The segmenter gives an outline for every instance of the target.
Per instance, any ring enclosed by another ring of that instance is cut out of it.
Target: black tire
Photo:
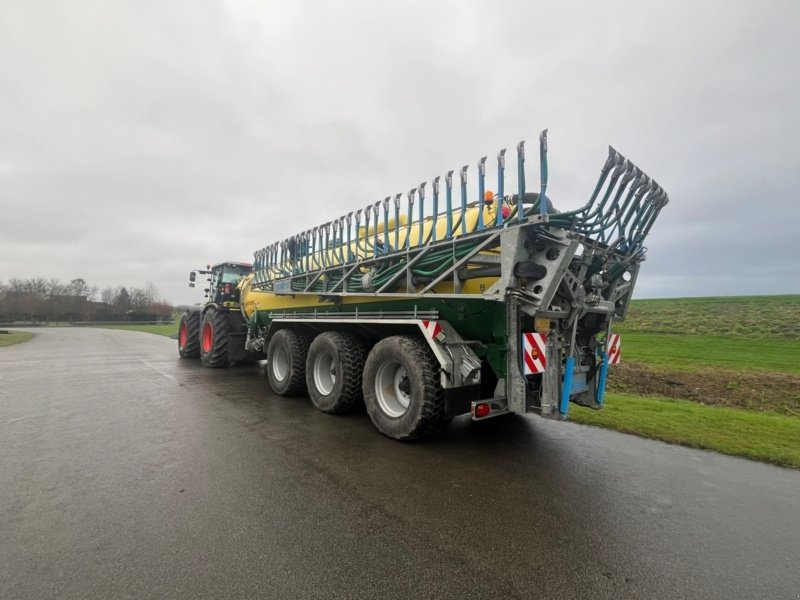
[[[289,329],[281,329],[272,336],[268,346],[266,372],[270,386],[275,393],[282,396],[297,396],[306,394],[305,365],[311,338],[302,331]]]
[[[179,326],[178,339],[178,348],[180,357],[184,359],[197,359],[200,355],[200,312],[187,312],[182,315]]]
[[[362,402],[362,378],[366,355],[366,348],[361,340],[350,334],[332,331],[319,334],[309,347],[305,370],[305,374],[308,394],[315,406],[320,410],[327,413],[341,413],[351,411]]]
[[[373,423],[380,432],[389,437],[400,440],[411,440],[423,438],[439,431],[446,425],[444,414],[444,393],[440,383],[439,367],[433,354],[425,342],[419,339],[406,336],[393,336],[383,340],[374,346],[366,360],[363,377],[363,395],[367,411]]]
[[[200,332],[200,355],[203,366],[210,368],[226,367],[229,363],[228,352],[229,319],[227,312],[209,308],[205,314]]]

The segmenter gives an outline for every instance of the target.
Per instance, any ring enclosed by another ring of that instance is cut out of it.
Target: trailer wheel
[[[200,312],[187,312],[182,315],[179,326],[178,339],[178,349],[180,357],[186,359],[193,359],[200,357],[200,341],[199,337],[200,327]]]
[[[406,336],[393,336],[383,340],[374,346],[366,361],[363,378],[363,393],[367,411],[373,423],[381,433],[397,440],[410,440],[422,438],[438,431],[446,425],[444,417],[444,394],[440,384],[438,366],[434,356],[424,341]]]
[[[275,393],[282,396],[294,396],[306,394],[305,366],[310,342],[309,337],[303,332],[290,329],[281,329],[272,336],[268,345],[266,370],[269,383]]]
[[[200,333],[200,355],[203,366],[210,368],[224,367],[228,365],[228,345],[229,321],[227,312],[210,308],[204,316]]]
[[[332,331],[319,334],[310,345],[306,366],[306,382],[309,396],[316,407],[325,413],[342,413],[352,410],[362,399],[362,377],[366,354],[366,350],[362,342],[354,335]]]

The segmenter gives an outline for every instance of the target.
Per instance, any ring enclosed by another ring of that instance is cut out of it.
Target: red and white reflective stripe
[[[425,332],[430,338],[441,342],[444,338],[444,334],[441,325],[436,321],[426,320],[422,320],[422,324],[424,328]]]
[[[522,332],[522,339],[524,375],[543,373],[547,369],[546,350],[546,334],[542,333],[528,333]]]
[[[621,348],[620,334],[611,334],[608,339],[607,350],[606,350],[608,358],[608,364],[615,365],[620,362]]]

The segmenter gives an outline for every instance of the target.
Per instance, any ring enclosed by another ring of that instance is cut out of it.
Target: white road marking
[[[24,417],[20,417],[9,419],[8,418],[7,423],[11,423],[15,422],[35,418],[32,416],[26,416]]]
[[[141,362],[166,378],[173,380],[175,378],[171,375],[163,371],[154,365],[143,359],[141,359]]]

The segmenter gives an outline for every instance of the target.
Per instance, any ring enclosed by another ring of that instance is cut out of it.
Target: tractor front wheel
[[[182,315],[179,326],[178,337],[178,348],[180,357],[186,359],[198,358],[200,355],[200,312],[187,312]]]
[[[203,366],[211,368],[222,367],[229,365],[228,352],[229,321],[227,312],[210,308],[204,316],[200,333],[200,355]]]

